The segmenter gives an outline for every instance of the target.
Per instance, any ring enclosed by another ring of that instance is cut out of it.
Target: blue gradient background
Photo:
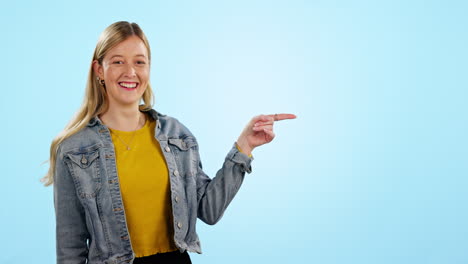
[[[323,264],[428,263],[468,263],[468,230],[467,93],[468,1],[172,1],[116,1],[2,1],[0,22],[3,26],[0,45],[2,81],[1,102],[1,161],[2,167],[0,263],[55,263],[55,220],[51,188],[40,187],[39,179],[46,171],[48,165],[39,166],[47,158],[51,139],[58,134],[81,104],[92,53],[99,35],[111,22],[126,20],[139,23],[149,38],[153,55],[151,80],[156,96],[156,109],[177,118],[189,127],[199,140],[205,171],[212,176],[221,165],[227,152],[249,119],[260,113],[294,112],[299,119],[279,122],[275,126],[277,137],[273,142],[254,150],[253,173],[247,176],[241,189],[220,222],[214,226],[197,224],[204,254],[191,254],[193,263],[319,263]]]

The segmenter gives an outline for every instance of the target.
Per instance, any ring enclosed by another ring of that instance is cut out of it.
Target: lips
[[[135,90],[138,86],[139,84],[136,82],[120,82],[118,83],[121,88],[131,91],[131,90]]]

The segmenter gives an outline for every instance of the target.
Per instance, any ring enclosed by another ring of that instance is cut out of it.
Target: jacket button
[[[179,173],[176,169],[174,172],[175,177],[176,176],[180,175],[179,174]]]
[[[183,226],[182,225],[179,221],[177,225],[179,229]]]
[[[176,196],[175,199],[176,202],[180,201],[179,200],[178,196]]]
[[[166,145],[165,150],[166,152],[170,152],[170,148],[167,146]]]
[[[88,161],[84,155],[83,154],[81,161],[82,165],[83,163],[84,165],[88,163]]]

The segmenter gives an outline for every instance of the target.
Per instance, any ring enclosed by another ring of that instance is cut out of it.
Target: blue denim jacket
[[[127,226],[116,166],[115,152],[109,129],[95,116],[82,130],[63,141],[59,146],[54,177],[54,203],[56,215],[56,229],[57,263],[62,264],[89,263],[133,263],[134,256]],[[176,119],[159,113],[152,109],[148,113],[156,120],[155,136],[161,146],[169,171],[174,233],[174,240],[177,247],[181,252],[186,250],[201,253],[200,241],[196,232],[196,219],[199,218],[206,223],[212,225],[218,221],[242,184],[246,172],[251,173],[251,158],[238,151],[234,144],[228,153],[222,167],[212,180],[203,172],[196,139],[187,128]]]

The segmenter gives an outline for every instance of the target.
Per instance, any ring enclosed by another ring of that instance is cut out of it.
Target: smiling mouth
[[[120,82],[118,83],[121,88],[128,90],[135,90],[137,88],[139,84],[135,82]]]

